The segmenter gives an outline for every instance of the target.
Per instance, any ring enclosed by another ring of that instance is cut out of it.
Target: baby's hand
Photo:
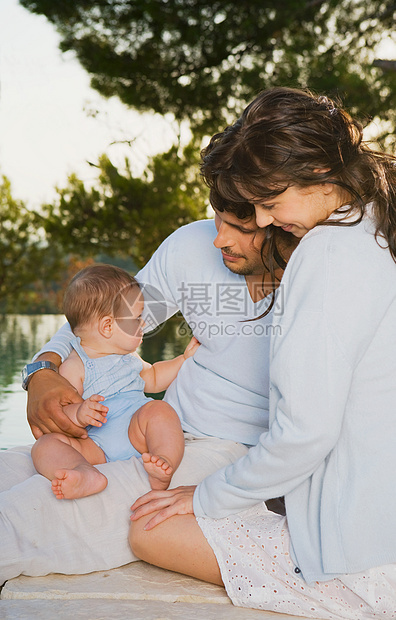
[[[194,337],[192,337],[184,352],[184,358],[186,359],[194,355],[194,354],[198,348],[202,344]]]
[[[78,422],[85,427],[89,425],[100,427],[104,423],[107,421],[106,415],[109,408],[99,403],[104,400],[104,397],[96,394],[94,394],[84,401],[79,408],[76,415]]]

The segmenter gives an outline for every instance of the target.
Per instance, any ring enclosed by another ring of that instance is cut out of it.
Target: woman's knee
[[[150,534],[143,529],[145,524],[148,519],[142,518],[138,520],[131,523],[129,530],[128,540],[132,551],[136,557],[142,560],[148,561],[150,544]]]

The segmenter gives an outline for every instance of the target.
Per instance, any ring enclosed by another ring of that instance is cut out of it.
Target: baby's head
[[[114,325],[127,336],[132,336],[131,329],[137,329],[136,321],[141,326],[140,314],[143,308],[143,299],[137,280],[126,271],[116,266],[105,264],[95,264],[81,270],[72,278],[65,292],[63,303],[63,310],[72,330],[76,335],[80,335],[81,330],[93,324],[107,323]]]

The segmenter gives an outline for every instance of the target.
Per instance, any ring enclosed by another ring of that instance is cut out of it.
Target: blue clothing
[[[134,413],[142,406],[151,400],[144,395],[144,381],[140,376],[143,367],[140,359],[131,354],[123,355],[113,354],[98,358],[90,358],[80,344],[80,338],[75,337],[69,342],[84,363],[85,375],[82,398],[86,399],[96,393],[105,397],[104,405],[108,407],[107,422],[100,427],[91,426],[87,427],[88,436],[103,450],[107,461],[126,460],[134,456],[140,457],[140,453],[135,449],[129,440],[128,433],[129,424]]]
[[[253,303],[244,276],[233,273],[224,265],[220,251],[212,245],[217,233],[213,219],[191,223],[177,230],[164,241],[147,264],[136,276],[143,290],[145,305],[143,315],[149,331],[179,311],[201,344],[194,356],[187,359],[167,391],[164,400],[170,404],[179,415],[183,430],[199,437],[211,436],[236,441],[250,446],[256,444],[262,432],[268,429],[269,411],[269,351],[271,335],[276,329],[274,317],[282,312],[282,290],[273,310],[266,316],[251,322],[245,321],[261,315],[267,307],[268,299]],[[54,351],[64,359],[70,352],[71,331],[67,323],[40,352]]]
[[[395,493],[396,452],[396,265],[381,239],[376,240],[371,220],[367,218],[355,226],[319,226],[305,235],[290,260],[281,283],[285,298],[284,313],[276,319],[281,330],[274,333],[271,350],[271,394],[270,427],[245,457],[205,479],[197,488],[194,498],[195,515],[220,518],[243,510],[263,500],[284,495],[292,546],[293,559],[308,582],[328,580],[339,574],[354,573],[396,562]]]

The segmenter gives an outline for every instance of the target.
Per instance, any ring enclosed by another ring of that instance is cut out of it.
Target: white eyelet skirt
[[[361,620],[376,618],[390,619],[396,618],[396,564],[371,569],[362,573],[348,575],[329,581],[307,585],[291,560],[289,552],[289,532],[286,517],[270,512],[263,503],[236,515],[217,520],[206,517],[198,517],[197,522],[215,554],[226,590],[234,605],[310,618],[336,620],[342,619]]]

